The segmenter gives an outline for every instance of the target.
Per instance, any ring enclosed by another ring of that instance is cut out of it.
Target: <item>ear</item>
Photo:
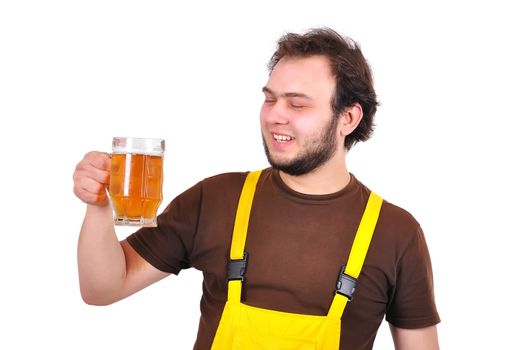
[[[352,133],[358,126],[363,116],[362,106],[358,103],[356,103],[351,106],[346,108],[340,115],[340,134],[344,137]]]

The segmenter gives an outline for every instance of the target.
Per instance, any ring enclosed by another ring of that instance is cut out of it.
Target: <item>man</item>
[[[103,153],[90,151],[78,165],[74,174],[74,193],[87,204],[86,216],[80,233],[78,255],[81,295],[88,304],[106,305],[126,297],[182,269],[192,267],[202,271],[204,276],[200,323],[195,349],[256,348],[264,343],[272,349],[295,349],[310,345],[325,349],[371,349],[379,326],[384,316],[390,324],[396,349],[438,349],[436,325],[439,321],[434,302],[431,263],[421,227],[409,213],[384,200],[379,207],[366,255],[355,276],[347,274],[350,251],[366,213],[371,191],[348,172],[345,162],[346,153],[354,143],[368,139],[371,134],[377,102],[369,67],[357,45],[329,29],[314,29],[302,35],[288,34],[281,38],[269,65],[270,77],[263,89],[264,97],[260,118],[265,151],[271,166],[257,177],[243,251],[250,256],[244,261],[233,259],[231,248],[238,204],[247,173],[222,174],[203,180],[174,199],[159,217],[157,228],[143,228],[122,242],[117,241],[113,225],[112,214],[104,189],[109,180],[109,156]],[[316,330],[321,342],[331,342],[331,346],[314,345],[316,341],[275,335],[281,331],[263,329],[284,318],[283,329],[305,316],[311,322],[331,323],[332,331]],[[235,305],[249,308],[248,317],[257,317],[245,337],[239,310],[230,314],[232,280],[242,280]],[[336,318],[330,315],[338,295],[351,299]],[[244,264],[239,274],[231,276],[232,260]],[[268,316],[277,318],[261,326],[253,326]],[[349,287],[344,293],[343,283]]]

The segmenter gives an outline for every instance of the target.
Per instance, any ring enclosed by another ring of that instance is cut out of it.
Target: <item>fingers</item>
[[[77,165],[73,176],[74,181],[81,179],[82,177],[86,177],[90,178],[95,181],[102,184],[107,185],[109,184],[110,175],[110,171],[101,169],[94,166],[86,162],[82,161]]]
[[[108,203],[108,200],[105,189],[109,185],[111,162],[111,158],[107,153],[99,152],[88,152],[85,156],[77,165],[73,175],[74,187],[73,191],[76,196],[84,202],[88,204],[104,205]]]
[[[101,206],[107,205],[109,203],[108,198],[105,192],[101,193],[93,193],[79,187],[74,187],[74,194],[85,203],[90,204]]]
[[[92,178],[84,176],[80,176],[77,180],[76,183],[77,187],[82,189],[90,193],[99,194],[104,194],[105,192],[105,188],[106,188],[105,184],[95,180]]]
[[[111,157],[108,153],[92,151],[92,152],[87,153],[84,158],[84,160],[94,167],[100,169],[110,171],[111,167]]]

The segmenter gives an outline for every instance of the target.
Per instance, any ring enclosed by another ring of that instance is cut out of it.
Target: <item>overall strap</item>
[[[241,301],[241,294],[242,282],[246,267],[246,255],[244,251],[250,214],[252,204],[257,183],[261,173],[261,169],[248,174],[244,183],[238,204],[233,232],[230,253],[230,259],[228,276],[228,301]]]
[[[373,192],[371,192],[363,215],[356,234],[345,268],[341,271],[337,285],[337,289],[335,294],[329,311],[327,316],[340,319],[348,302],[351,301],[353,293],[367,253],[375,228],[382,204],[383,199]]]

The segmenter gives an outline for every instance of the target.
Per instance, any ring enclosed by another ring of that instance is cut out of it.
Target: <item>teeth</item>
[[[284,142],[292,140],[292,137],[290,136],[283,135],[273,134],[274,139],[280,142]]]

